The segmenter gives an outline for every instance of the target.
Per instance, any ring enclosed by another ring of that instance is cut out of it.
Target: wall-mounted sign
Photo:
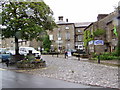
[[[89,44],[90,45],[94,43],[94,41],[89,41],[88,45]]]
[[[64,42],[62,41],[57,40],[56,43],[59,43],[57,44],[62,43]]]
[[[94,45],[104,45],[104,41],[102,40],[95,40],[94,43]]]

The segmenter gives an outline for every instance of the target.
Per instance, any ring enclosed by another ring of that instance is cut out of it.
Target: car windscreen
[[[29,50],[36,51],[34,48],[27,48],[28,52]]]

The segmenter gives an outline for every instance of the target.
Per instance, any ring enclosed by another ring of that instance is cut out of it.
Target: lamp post
[[[0,38],[1,48],[2,46],[2,37],[5,37],[3,36],[2,35],[2,30],[6,29],[8,27],[1,25],[0,26],[0,30],[1,28],[0,33]]]

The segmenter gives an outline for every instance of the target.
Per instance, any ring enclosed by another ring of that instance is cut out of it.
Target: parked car
[[[0,58],[1,62],[6,62],[7,60],[11,60],[11,54],[8,52],[10,51],[8,51],[4,48],[0,48]]]

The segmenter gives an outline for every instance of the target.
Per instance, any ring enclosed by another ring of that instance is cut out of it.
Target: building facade
[[[1,37],[0,42],[0,48],[5,48],[14,50],[15,48],[15,42],[14,38],[8,38],[2,39]],[[24,46],[22,47],[29,46],[30,46],[30,41],[23,40],[19,39],[18,43],[19,41],[19,46]]]
[[[84,38],[84,29],[92,23],[90,22],[82,22],[80,23],[75,23],[75,49],[85,50],[83,49],[85,49],[84,44],[84,40],[83,42]]]
[[[59,21],[55,23],[59,26],[48,33],[50,37],[50,39],[52,42],[51,49],[56,49],[58,51],[62,52],[67,49],[67,50],[70,49],[79,49],[84,50],[84,46],[83,37],[85,27],[87,27],[90,23],[91,22],[77,23],[69,23],[67,18],[65,22],[63,19],[63,16],[60,16],[59,19]]]
[[[88,53],[92,53],[94,52],[100,54],[98,53],[107,52],[111,52],[115,51],[115,50],[117,46],[118,38],[115,34],[114,32],[116,28],[117,31],[117,25],[115,23],[117,19],[118,15],[116,11],[113,12],[109,14],[99,14],[97,18],[99,19],[95,22],[93,23],[92,23],[87,27],[86,27],[84,31],[87,32],[88,36],[87,34],[88,37],[84,39],[88,40],[87,44],[86,45],[86,52]],[[103,30],[104,33],[101,35],[96,36],[95,33],[96,32],[98,31],[96,30]],[[96,42],[101,42],[101,44],[97,44],[96,46]],[[89,35],[88,33],[89,31]],[[89,41],[88,39],[89,37]]]
[[[66,49],[74,49],[75,40],[74,35],[75,37],[75,31],[74,33],[75,28],[74,23],[68,23],[66,19],[66,22],[63,21],[63,16],[61,16],[60,15],[59,20],[60,21],[56,22],[58,26],[58,27],[53,29],[53,30],[48,32],[50,39],[52,42],[51,49],[53,50],[57,50],[58,52],[62,52]]]

